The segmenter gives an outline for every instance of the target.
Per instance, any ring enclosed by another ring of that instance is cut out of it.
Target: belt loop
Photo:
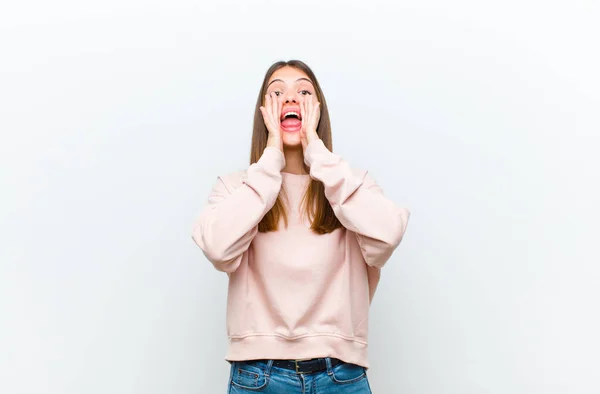
[[[333,374],[332,369],[331,358],[326,356],[325,361],[327,369],[327,373],[330,377]]]
[[[233,378],[233,376],[236,366],[236,362],[234,361],[229,361],[230,363],[230,372],[229,380],[230,382]]]
[[[268,377],[270,376],[270,372],[273,365],[274,361],[273,359],[269,359],[267,362],[267,366],[265,372],[266,377]]]

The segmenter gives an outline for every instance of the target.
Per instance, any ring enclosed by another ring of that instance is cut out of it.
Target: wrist
[[[311,143],[312,141],[320,139],[316,131],[311,131],[307,133],[306,137],[307,145]]]
[[[281,140],[269,137],[267,141],[267,147],[272,147],[282,151],[282,144]]]
[[[270,146],[266,146],[262,154],[257,163],[261,165],[265,168],[271,169],[274,171],[281,171],[285,166],[285,157],[282,151],[278,148]]]

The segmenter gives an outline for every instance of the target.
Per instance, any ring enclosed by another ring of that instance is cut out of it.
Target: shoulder
[[[370,176],[370,175],[368,170],[359,168],[352,168],[351,170],[354,177],[364,184],[365,183],[369,184],[375,180]]]
[[[217,183],[221,184],[226,190],[230,193],[242,185],[244,181],[247,177],[247,170],[241,170],[217,176]]]
[[[354,177],[356,177],[362,181],[369,176],[367,170],[359,168],[351,168],[352,173]]]
[[[218,182],[230,193],[241,186],[247,178],[247,170],[241,170],[218,176]],[[352,175],[357,178],[362,185],[368,188],[374,187],[379,188],[374,178],[370,174],[367,170],[359,168],[352,168]]]
[[[352,175],[358,182],[362,187],[370,189],[380,189],[380,188],[373,176],[372,177],[368,170],[360,168],[351,168]]]
[[[381,187],[378,184],[374,177],[370,174],[368,170],[356,168],[352,169],[353,174],[356,178],[360,180],[361,185],[366,188],[381,191]]]

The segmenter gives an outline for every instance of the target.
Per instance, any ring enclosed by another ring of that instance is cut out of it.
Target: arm
[[[230,273],[237,269],[241,261],[241,256],[248,248],[252,240],[258,231],[258,223],[273,206],[280,191],[282,180],[280,172],[286,163],[282,152],[276,148],[267,146],[258,162],[251,165],[247,171],[247,178],[240,187],[232,191],[228,190],[222,178],[218,178],[208,198],[208,202],[194,223],[193,227],[192,238],[217,270]]]
[[[311,177],[320,181],[324,184],[325,194],[333,209],[336,216],[346,229],[355,232],[365,261],[370,267],[382,268],[402,239],[406,229],[410,215],[410,210],[398,206],[384,195],[382,190],[370,176],[365,171],[358,176],[340,156],[329,151],[320,139],[314,139],[307,147],[305,153],[305,162],[310,168]]]

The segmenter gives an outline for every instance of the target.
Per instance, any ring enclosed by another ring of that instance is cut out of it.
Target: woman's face
[[[273,92],[282,100],[282,110],[280,114],[283,145],[287,147],[296,147],[301,146],[300,133],[302,122],[301,120],[293,117],[284,118],[285,114],[292,111],[301,116],[300,105],[308,95],[313,95],[313,100],[317,100],[316,92],[311,80],[303,71],[293,67],[285,66],[274,72],[269,79],[266,94]]]

